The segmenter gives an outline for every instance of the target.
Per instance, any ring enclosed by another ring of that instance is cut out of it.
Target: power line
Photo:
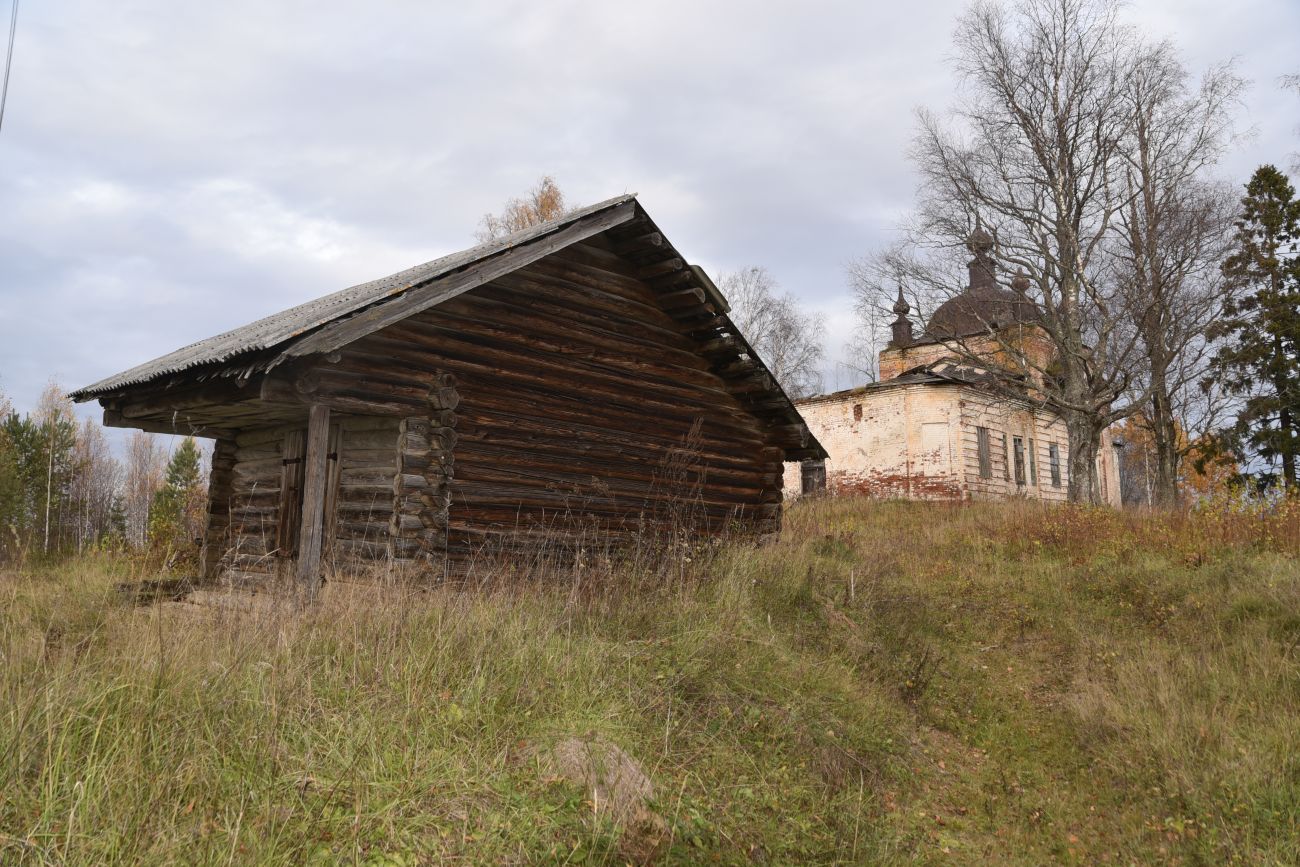
[[[19,0],[13,0],[11,13],[10,30],[2,87],[0,87],[0,127],[2,127],[11,67],[16,31],[16,24]]]

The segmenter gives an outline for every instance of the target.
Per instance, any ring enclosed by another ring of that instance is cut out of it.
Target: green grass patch
[[[735,545],[682,566],[667,584],[600,569],[584,583],[504,581],[482,590],[335,584],[312,611],[277,603],[125,606],[112,590],[128,567],[105,559],[0,576],[0,864],[245,864],[621,863],[619,830],[592,808],[591,793],[541,772],[532,751],[564,737],[598,734],[635,758],[655,785],[653,807],[670,828],[665,863],[1079,863],[1289,864],[1300,861],[1300,582],[1296,510],[1242,515],[1238,509],[1148,516],[1014,504],[955,506],[840,499],[792,506],[781,540],[763,547]]]

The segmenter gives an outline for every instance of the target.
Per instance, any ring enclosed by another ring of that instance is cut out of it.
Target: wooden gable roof
[[[622,196],[571,212],[562,217],[392,275],[333,293],[183,348],[73,392],[74,401],[98,399],[105,408],[105,424],[164,432],[220,437],[251,422],[283,420],[302,408],[284,405],[284,391],[266,388],[275,369],[330,355],[357,340],[534,263],[562,249],[601,235],[619,255],[635,265],[639,277],[653,289],[657,302],[691,340],[710,367],[793,460],[826,455],[785,393],[728,315],[728,303],[702,270],[688,263],[665,237],[632,195]],[[240,414],[222,411],[224,406],[240,403]],[[249,388],[254,381],[262,381],[262,388]]]

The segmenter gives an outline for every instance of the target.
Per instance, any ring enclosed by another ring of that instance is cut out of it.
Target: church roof
[[[967,288],[939,306],[931,316],[926,328],[927,335],[937,340],[957,338],[991,331],[1012,325],[1036,323],[1040,317],[1036,306],[1013,291],[994,286],[978,286]]]
[[[840,391],[798,399],[794,401],[796,406],[846,398],[881,390],[910,385],[953,385],[988,390],[1000,387],[999,394],[1005,397],[1008,381],[1005,373],[994,369],[947,359],[943,359],[909,369],[895,377]]]

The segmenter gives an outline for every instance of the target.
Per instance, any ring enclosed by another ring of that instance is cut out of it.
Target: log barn
[[[377,560],[417,565],[435,575],[488,547],[583,539],[622,542],[691,512],[696,530],[715,532],[729,526],[766,533],[780,526],[783,462],[826,457],[825,453],[768,369],[728,316],[728,303],[701,269],[686,262],[633,196],[622,196],[387,277],[336,292],[189,346],[73,392],[75,401],[99,400],[106,425],[210,438],[213,444],[202,577],[252,583],[287,576],[314,587],[327,567]]]

